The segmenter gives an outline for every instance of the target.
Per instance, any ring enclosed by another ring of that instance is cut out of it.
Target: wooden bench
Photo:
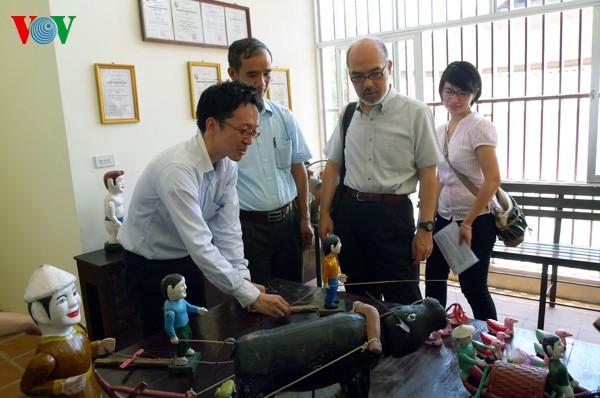
[[[558,266],[587,270],[600,271],[600,248],[589,246],[571,244],[574,231],[585,227],[585,232],[576,234],[583,235],[589,242],[589,235],[600,233],[600,185],[521,182],[502,182],[502,188],[513,196],[517,202],[523,209],[532,233],[526,233],[525,241],[517,247],[506,247],[500,240],[495,244],[492,254],[492,258],[520,261],[541,264],[542,268],[541,274],[539,306],[537,328],[544,329],[546,302],[549,293],[549,304],[553,307],[556,301],[557,273]],[[551,265],[552,269],[549,287],[548,284],[548,269]]]

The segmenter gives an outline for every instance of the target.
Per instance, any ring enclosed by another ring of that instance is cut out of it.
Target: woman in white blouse
[[[495,126],[489,121],[470,108],[481,96],[481,78],[477,69],[469,62],[459,61],[450,63],[443,73],[439,85],[439,91],[443,104],[449,113],[450,120],[437,128],[437,134],[440,146],[444,152],[446,159],[438,165],[437,173],[439,182],[437,212],[434,234],[452,222],[459,222],[459,245],[468,244],[480,261],[459,274],[460,286],[472,309],[474,318],[482,320],[497,318],[496,308],[488,288],[487,282],[490,258],[493,246],[496,239],[493,215],[490,210],[494,207],[493,197],[501,182],[499,168],[495,150],[498,140]],[[433,251],[426,264],[426,296],[438,299],[442,305],[446,307],[447,295],[447,280],[449,272],[448,264],[434,241]],[[480,190],[476,196],[459,179],[453,168],[468,178]]]

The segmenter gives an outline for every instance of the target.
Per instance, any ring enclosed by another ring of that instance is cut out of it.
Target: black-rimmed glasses
[[[387,65],[385,65],[379,69],[381,69],[382,70],[376,72],[372,72],[365,75],[366,74],[355,74],[350,76],[350,80],[354,83],[362,83],[367,79],[372,80],[372,81],[380,79],[384,74],[385,73],[385,69]]]
[[[236,127],[225,121],[222,121],[223,123],[232,128],[233,128],[238,131],[241,135],[243,139],[246,139],[251,137],[254,139],[258,138],[261,134],[260,130],[248,131],[244,130]]]

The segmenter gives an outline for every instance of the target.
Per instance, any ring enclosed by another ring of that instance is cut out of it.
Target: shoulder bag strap
[[[339,184],[343,184],[344,179],[346,170],[345,165],[345,158],[344,154],[345,148],[345,142],[347,131],[357,106],[357,102],[352,102],[348,104],[343,115],[342,124],[341,136],[343,148],[342,149],[342,161],[340,173],[340,177]]]
[[[479,189],[462,173],[455,169],[452,165],[449,160],[448,151],[448,140],[449,142],[448,133],[448,128],[446,127],[445,135],[444,148],[444,155],[447,162],[450,167],[454,172],[466,188],[475,196],[479,193]]]

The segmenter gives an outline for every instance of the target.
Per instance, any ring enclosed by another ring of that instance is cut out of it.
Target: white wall
[[[93,155],[112,154],[116,156],[116,169],[125,170],[126,198],[131,194],[136,180],[149,160],[163,149],[195,134],[195,123],[191,116],[187,71],[187,61],[220,63],[222,78],[227,78],[227,50],[147,42],[142,41],[138,2],[134,0],[22,0],[1,3],[0,42],[10,55],[2,64],[1,124],[3,138],[0,181],[3,187],[10,187],[10,194],[4,191],[0,204],[10,214],[0,217],[2,247],[0,257],[0,278],[14,281],[8,289],[0,289],[0,309],[23,312],[22,294],[33,268],[43,262],[51,263],[76,274],[74,255],[102,248],[107,235],[103,225],[102,202],[105,192],[101,177],[108,169],[96,169],[93,164]],[[290,67],[293,108],[315,157],[319,153],[316,64],[312,0],[242,0],[236,4],[249,7],[253,35],[267,44],[274,56],[273,67]],[[100,123],[93,63],[135,64],[140,122],[113,125]],[[76,15],[66,45],[56,39],[54,44],[39,45],[31,40],[22,46],[10,15]]]

